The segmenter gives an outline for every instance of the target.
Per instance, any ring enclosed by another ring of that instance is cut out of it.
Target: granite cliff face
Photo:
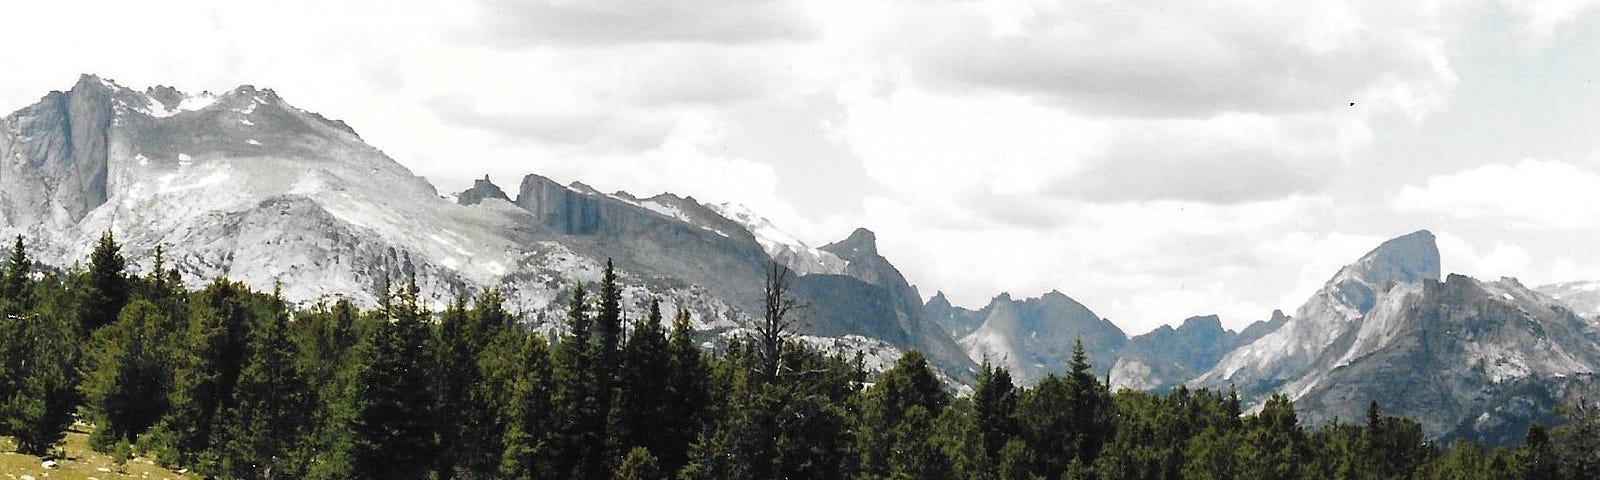
[[[1380,401],[1386,410],[1421,421],[1430,436],[1461,435],[1497,443],[1520,441],[1530,421],[1551,422],[1553,410],[1528,408],[1537,405],[1553,406],[1572,390],[1594,390],[1592,375],[1600,365],[1600,330],[1556,301],[1509,278],[1488,282],[1452,274],[1443,281],[1425,280],[1392,290],[1384,303],[1362,319],[1360,328],[1343,336],[1338,343],[1350,346],[1342,354],[1298,384],[1305,386],[1297,399],[1311,422],[1325,422],[1335,418],[1357,418],[1366,401]]]
[[[982,324],[958,342],[975,361],[987,361],[1007,367],[1018,382],[1029,385],[1050,374],[1060,374],[1067,371],[1075,343],[1081,340],[1088,358],[1098,375],[1103,376],[1108,372],[1127,339],[1122,330],[1107,320],[1101,318],[1082,304],[1060,292],[1053,291],[1036,298],[1015,300],[1008,294],[1000,294],[976,314],[983,318]]]
[[[1230,352],[1214,367],[1189,383],[1212,387],[1236,386],[1247,399],[1282,389],[1297,393],[1323,356],[1341,354],[1342,346],[1335,341],[1360,324],[1359,320],[1376,306],[1396,286],[1439,277],[1439,257],[1432,233],[1423,230],[1386,241],[1354,263],[1343,268],[1303,305],[1280,328]]]
[[[1241,334],[1223,328],[1217,315],[1187,318],[1177,329],[1164,325],[1151,332],[1131,338],[1125,345],[1108,375],[1112,388],[1130,388],[1144,390],[1162,390],[1179,384],[1214,366],[1221,357],[1240,343]]]
[[[1493,443],[1517,441],[1531,421],[1549,421],[1554,404],[1596,389],[1593,374],[1600,365],[1600,329],[1558,301],[1508,278],[1490,282],[1453,274],[1439,281],[1437,249],[1430,233],[1423,231],[1389,240],[1337,274],[1279,328],[1229,352],[1213,368],[1188,383],[1213,388],[1237,387],[1246,402],[1258,402],[1270,393],[1281,392],[1296,400],[1302,419],[1314,424],[1361,417],[1368,402],[1378,401],[1386,412],[1419,420],[1431,438],[1463,436]]]
[[[433,186],[365,142],[348,125],[290,105],[271,90],[245,86],[226,92],[191,94],[162,86],[139,91],[87,74],[68,91],[54,93],[0,120],[0,235],[24,234],[41,261],[63,267],[83,258],[101,231],[113,230],[130,258],[145,259],[158,244],[190,283],[225,275],[264,289],[281,279],[288,299],[307,303],[344,295],[362,304],[373,305],[386,278],[415,276],[426,297],[436,305],[487,286],[501,288],[536,328],[556,328],[564,299],[575,282],[596,282],[606,258],[614,259],[621,273],[626,307],[637,315],[652,296],[692,312],[697,329],[713,334],[739,335],[760,299],[762,266],[775,258],[765,247],[779,231],[751,212],[737,222],[694,200],[665,194],[643,199],[623,193],[603,194],[578,183],[566,187],[534,174],[522,179],[514,198],[486,178],[452,198],[441,197]],[[970,378],[971,363],[946,334],[924,316],[914,289],[877,253],[853,255],[854,267],[830,253],[796,271],[838,278],[800,280],[828,284],[812,294],[847,295],[850,307],[818,312],[802,340],[848,352],[861,351],[882,365],[905,349],[923,349],[955,379]],[[876,252],[869,236],[848,241],[852,251]],[[759,238],[748,225],[759,220],[767,229]],[[816,304],[832,303],[831,297],[802,298]]]

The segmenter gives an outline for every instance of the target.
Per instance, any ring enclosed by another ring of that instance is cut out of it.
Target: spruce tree
[[[309,419],[310,393],[295,364],[295,349],[288,336],[289,314],[279,298],[274,298],[272,314],[261,316],[257,325],[251,329],[247,360],[234,387],[231,397],[233,401],[221,415],[218,435],[221,472],[236,478],[296,478],[301,475],[298,466],[292,463],[294,450]]]
[[[155,436],[178,462],[205,471],[215,471],[216,426],[220,412],[233,404],[235,387],[247,357],[252,324],[257,323],[258,308],[247,286],[220,278],[213,281],[190,302],[187,326],[180,335],[181,340],[172,353],[172,388],[167,400],[170,409],[159,425]]]
[[[355,478],[412,479],[425,477],[434,464],[435,438],[432,416],[434,403],[428,387],[429,377],[426,343],[428,338],[427,313],[419,304],[418,290],[413,279],[383,304],[379,321],[369,330],[363,342],[369,345],[370,353],[355,379],[353,396],[358,396],[354,430],[357,440],[353,458]]]
[[[1016,435],[1017,428],[1014,418],[1017,401],[1017,393],[1008,370],[1001,366],[991,364],[986,360],[982,366],[972,397],[973,409],[984,454],[995,464],[999,461],[1001,449]]]
[[[130,282],[125,272],[126,260],[120,252],[121,248],[110,231],[105,231],[99,239],[89,259],[89,270],[85,272],[80,291],[78,317],[86,334],[112,322],[117,319],[120,311],[128,301],[130,289]]]
[[[686,310],[679,310],[675,316],[668,339],[669,371],[666,384],[668,391],[664,401],[668,404],[667,412],[662,420],[663,424],[658,434],[662,439],[658,457],[666,471],[676,471],[686,465],[689,447],[700,433],[710,397],[710,381],[712,374],[704,353],[694,341],[690,313]]]
[[[19,234],[16,238],[3,273],[0,273],[0,309],[9,314],[18,314],[31,310],[34,305],[33,294],[32,261],[27,252],[23,237]]]
[[[592,343],[596,382],[594,386],[595,408],[599,416],[598,431],[594,432],[605,448],[600,454],[605,467],[615,467],[615,460],[630,446],[619,443],[609,430],[611,425],[611,413],[615,406],[622,359],[621,347],[623,339],[623,316],[621,308],[621,291],[612,261],[608,258],[601,280],[594,326],[594,339]]]
[[[555,353],[555,407],[558,412],[557,436],[553,440],[558,452],[555,456],[557,473],[563,477],[580,480],[600,480],[606,476],[605,443],[606,410],[600,409],[600,388],[602,384],[598,374],[594,333],[594,320],[583,286],[575,286],[568,307],[566,319],[567,328],[560,338]]]
[[[613,443],[623,450],[641,446],[652,452],[676,448],[670,443],[678,440],[666,435],[672,406],[671,392],[668,383],[672,378],[672,365],[666,334],[661,325],[662,320],[659,301],[652,299],[647,316],[633,321],[622,354],[618,379],[617,397],[612,410],[612,431]]]
[[[61,316],[31,312],[12,316],[4,323],[8,328],[5,335],[8,342],[20,343],[20,348],[10,349],[9,354],[22,355],[21,368],[6,391],[10,395],[0,396],[0,429],[15,437],[20,452],[35,455],[44,455],[64,438],[65,430],[70,424],[77,399],[75,388],[77,381],[75,362],[77,357],[76,330]]]
[[[166,393],[169,380],[168,353],[156,348],[171,332],[166,328],[169,324],[157,307],[148,301],[137,300],[121,311],[116,322],[96,331],[85,351],[84,366],[85,376],[80,385],[88,417],[96,428],[90,438],[91,447],[103,451],[120,441],[131,442],[157,422],[167,410]]]
[[[499,452],[498,478],[525,480],[562,478],[567,474],[559,470],[555,448],[551,441],[557,425],[552,399],[552,369],[549,358],[549,350],[544,340],[537,335],[529,333],[516,333],[521,340],[520,348],[514,351],[516,363],[508,373],[512,376],[505,383],[506,398],[501,412],[504,429]]]

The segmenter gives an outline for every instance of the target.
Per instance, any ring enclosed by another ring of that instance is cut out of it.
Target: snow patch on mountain
[[[816,273],[842,275],[847,271],[848,262],[834,254],[810,246],[779,228],[774,223],[741,204],[730,203],[708,204],[707,207],[724,217],[742,225],[753,234],[766,252],[774,259],[784,263],[791,269],[801,274],[812,274]]]

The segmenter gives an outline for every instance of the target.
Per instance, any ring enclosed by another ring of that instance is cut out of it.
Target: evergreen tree
[[[600,409],[600,387],[593,335],[594,318],[590,311],[585,292],[581,284],[574,287],[566,316],[567,330],[561,337],[555,352],[555,396],[559,422],[555,442],[558,452],[555,456],[557,471],[561,476],[577,480],[600,480],[608,474],[605,459],[605,437],[606,411]]]
[[[982,366],[972,397],[973,408],[983,452],[991,462],[998,462],[1002,448],[1016,435],[1017,427],[1014,416],[1018,400],[1015,387],[1007,369],[990,363],[986,360]]]
[[[112,232],[106,231],[99,239],[89,259],[89,269],[85,274],[80,289],[78,317],[83,327],[85,333],[91,332],[118,319],[118,314],[128,301],[130,290],[130,282],[125,272],[126,261],[120,252],[120,245],[116,243]]]
[[[630,332],[622,351],[622,360],[619,366],[617,395],[612,411],[613,425],[611,429],[613,444],[626,448],[641,447],[648,451],[665,451],[677,447],[668,443],[678,440],[664,434],[669,426],[668,417],[673,414],[671,393],[668,382],[672,380],[672,365],[666,334],[661,325],[662,319],[659,301],[652,300],[646,317],[631,321]]]
[[[102,452],[119,441],[132,442],[161,418],[167,408],[166,393],[169,380],[168,353],[156,348],[170,332],[167,328],[170,323],[153,303],[140,300],[131,303],[119,314],[116,322],[95,332],[85,352],[84,378],[79,388],[83,396],[88,417],[97,427],[90,438],[91,446]]]
[[[591,344],[593,351],[591,355],[595,364],[594,385],[595,409],[600,416],[598,431],[593,433],[604,441],[604,450],[599,452],[601,464],[608,468],[616,467],[615,461],[630,445],[623,444],[609,431],[612,424],[612,414],[618,393],[622,355],[620,350],[623,340],[623,316],[621,308],[621,293],[612,261],[608,259],[602,277],[598,294],[598,309],[595,313],[594,338]]]
[[[1075,341],[1069,368],[1068,382],[1070,403],[1068,407],[1072,413],[1071,424],[1074,432],[1071,447],[1080,465],[1092,465],[1099,453],[1103,443],[1111,438],[1114,431],[1112,420],[1113,409],[1107,387],[1093,374],[1080,338]]]
[[[440,446],[438,470],[441,478],[454,478],[458,466],[464,467],[476,459],[473,453],[480,452],[486,447],[478,443],[484,437],[469,437],[465,434],[468,429],[489,421],[484,416],[485,408],[476,405],[471,386],[480,382],[476,362],[478,355],[486,345],[478,344],[466,333],[468,318],[465,297],[456,297],[440,315],[438,323],[434,326],[429,347],[433,365],[433,390],[435,398],[435,410],[442,413],[436,417]],[[486,465],[473,465],[473,470],[482,471]]]
[[[1556,429],[1555,443],[1562,465],[1563,474],[1568,478],[1600,478],[1600,406],[1581,399],[1577,405],[1562,408],[1561,412],[1566,422]]]
[[[190,304],[187,328],[182,330],[180,343],[172,349],[171,389],[167,401],[170,409],[160,423],[154,436],[162,448],[169,450],[169,463],[176,462],[209,472],[216,470],[214,445],[218,439],[215,430],[220,412],[233,404],[235,387],[247,357],[252,324],[257,322],[257,310],[247,286],[218,278],[200,292]]]
[[[533,334],[515,334],[521,341],[513,355],[518,361],[503,373],[509,377],[496,382],[503,385],[506,397],[503,403],[504,432],[499,453],[498,478],[519,479],[550,479],[563,478],[566,474],[557,469],[559,464],[552,438],[557,422],[552,401],[552,368],[549,358],[549,350],[543,339]],[[496,373],[503,370],[490,366],[486,369]],[[490,378],[498,378],[502,375],[491,373]],[[495,360],[485,358],[491,365]]]
[[[357,439],[352,457],[354,477],[380,479],[416,479],[426,477],[434,463],[435,439],[432,418],[433,399],[428,388],[427,325],[428,313],[419,305],[418,290],[413,279],[385,302],[380,319],[362,340],[369,345],[370,351],[355,380],[353,395],[360,399],[355,413],[354,432]]]
[[[1539,423],[1535,423],[1529,427],[1522,446],[1517,449],[1516,456],[1517,473],[1516,478],[1524,480],[1550,480],[1559,478],[1560,470],[1560,464],[1553,446],[1547,429]]]
[[[3,273],[0,273],[0,309],[6,314],[16,315],[31,310],[34,306],[33,296],[32,261],[27,252],[23,237],[19,234],[16,238]]]
[[[666,381],[667,393],[664,398],[667,412],[661,420],[660,430],[656,434],[661,438],[658,458],[666,471],[678,471],[687,461],[689,447],[700,433],[710,395],[709,384],[712,373],[702,351],[694,342],[689,311],[679,310],[675,316],[668,340],[668,372]]]
[[[662,480],[667,479],[656,458],[646,447],[633,447],[623,459],[613,478],[617,480]]]
[[[947,473],[948,463],[929,441],[926,432],[931,429],[933,420],[951,400],[920,352],[912,351],[901,355],[894,367],[882,373],[875,384],[865,392],[859,414],[858,441],[862,473],[872,478],[907,477],[922,478],[935,473]]]
[[[1363,457],[1371,464],[1368,470],[1386,475],[1407,476],[1427,463],[1433,454],[1432,448],[1428,445],[1420,424],[1407,419],[1382,416],[1377,401],[1371,401],[1368,408],[1364,442]]]
[[[1306,447],[1304,437],[1291,401],[1283,394],[1274,394],[1268,398],[1261,411],[1248,417],[1245,422],[1243,443],[1237,457],[1242,464],[1241,475],[1245,478],[1298,478],[1301,473],[1300,466],[1304,463]]]
[[[311,405],[306,383],[296,368],[294,346],[288,336],[288,314],[280,300],[274,299],[274,314],[262,316],[258,325],[251,329],[247,360],[233,389],[233,400],[219,420],[221,471],[233,478],[299,478],[299,466],[292,463],[294,450],[310,417],[305,414]]]
[[[42,456],[63,439],[65,430],[70,423],[77,398],[76,392],[77,374],[74,363],[77,356],[76,331],[61,315],[33,312],[19,315],[8,314],[1,324],[5,326],[5,342],[19,348],[7,348],[7,353],[21,356],[20,367],[11,383],[0,397],[0,430],[15,437],[19,452]]]

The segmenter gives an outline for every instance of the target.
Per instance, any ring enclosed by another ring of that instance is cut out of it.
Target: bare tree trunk
[[[789,313],[798,305],[790,295],[794,273],[787,267],[777,262],[769,262],[765,271],[763,316],[755,327],[755,336],[762,355],[763,378],[768,382],[776,381],[781,373],[782,350],[792,332],[792,328],[796,321]]]

